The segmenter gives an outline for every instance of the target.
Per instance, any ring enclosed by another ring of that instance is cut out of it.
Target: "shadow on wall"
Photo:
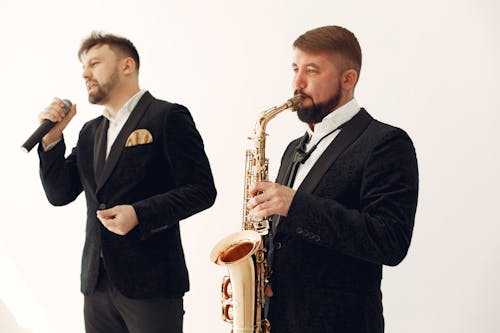
[[[14,317],[8,308],[3,302],[4,301],[0,300],[0,332],[11,333],[31,333],[30,331],[20,326],[19,326]]]

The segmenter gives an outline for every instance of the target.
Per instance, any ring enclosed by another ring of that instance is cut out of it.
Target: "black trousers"
[[[100,268],[98,285],[94,294],[88,296],[84,296],[84,314],[85,328],[87,333],[182,333],[183,316],[184,314],[182,297],[173,299],[167,298],[143,299],[139,300],[127,298],[118,291],[108,277],[102,264]]]

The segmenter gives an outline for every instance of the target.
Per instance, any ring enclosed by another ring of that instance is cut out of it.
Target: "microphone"
[[[49,120],[45,119],[42,123],[33,133],[21,147],[22,150],[27,153],[31,151],[34,146],[54,127],[56,123]],[[64,110],[66,114],[70,111],[70,108],[72,104],[68,99],[63,99],[64,106]]]

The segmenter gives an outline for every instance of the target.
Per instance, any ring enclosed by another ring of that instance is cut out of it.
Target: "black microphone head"
[[[67,113],[69,112],[72,105],[71,101],[67,99],[64,99],[62,100],[65,105],[64,109],[66,114]]]

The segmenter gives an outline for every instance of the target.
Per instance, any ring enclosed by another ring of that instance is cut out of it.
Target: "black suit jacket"
[[[48,199],[53,205],[64,205],[74,201],[83,190],[87,203],[87,221],[85,242],[82,259],[81,290],[86,295],[92,294],[96,286],[101,252],[108,275],[120,292],[131,298],[172,297],[182,296],[189,288],[188,276],[179,231],[179,221],[211,206],[215,200],[216,192],[208,160],[204,150],[203,143],[189,112],[185,107],[156,99],[147,91],[139,101],[115,141],[106,160],[105,155],[107,120],[101,116],[86,123],[81,130],[77,145],[66,159],[64,140],[46,153],[39,147],[41,180]],[[96,217],[96,210],[124,204],[133,205],[139,224],[126,235],[121,236],[108,231]],[[136,129],[147,129],[154,139],[151,143],[125,147],[128,136]]]
[[[363,108],[343,129],[323,154],[298,188],[286,218],[281,217],[274,236],[274,258],[271,277],[274,294],[270,302],[270,319],[273,333],[288,332],[333,332],[340,333],[375,332],[380,333],[384,331],[380,286],[382,275],[382,265],[396,265],[406,256],[410,243],[416,209],[418,189],[418,172],[414,147],[408,135],[402,130],[374,120]],[[283,181],[299,139],[290,143],[284,154],[278,178]]]

